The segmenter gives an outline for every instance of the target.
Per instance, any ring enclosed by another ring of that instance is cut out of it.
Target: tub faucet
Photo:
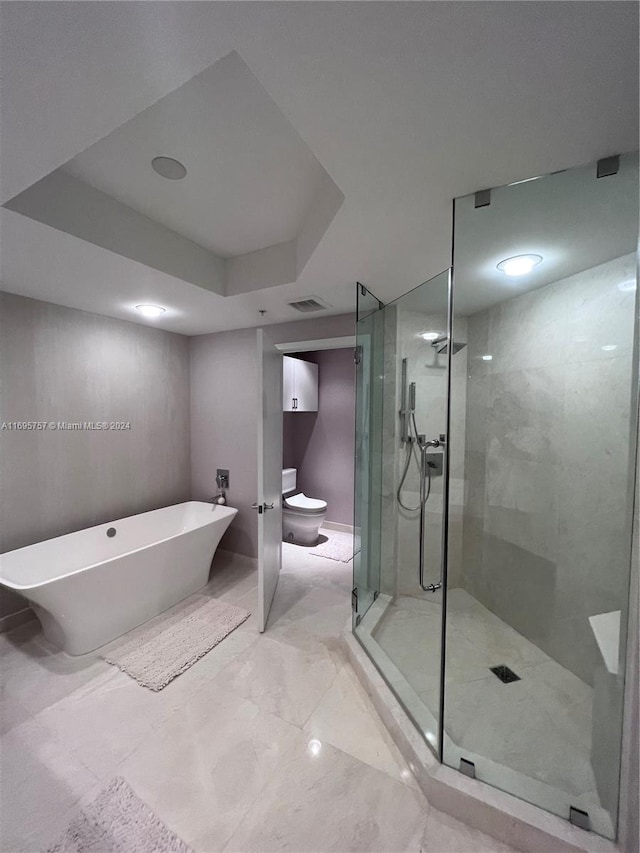
[[[218,488],[218,493],[212,497],[211,501],[215,504],[226,504],[226,495],[225,491],[229,485],[229,469],[217,469],[216,480],[216,484]]]

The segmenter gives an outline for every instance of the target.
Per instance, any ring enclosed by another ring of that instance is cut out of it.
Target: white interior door
[[[258,493],[255,507],[258,514],[258,619],[260,632],[265,630],[281,567],[282,545],[282,396],[283,369],[282,356],[264,329],[257,329],[258,376],[258,436],[257,471]]]

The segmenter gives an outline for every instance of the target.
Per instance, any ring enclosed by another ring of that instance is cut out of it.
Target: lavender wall
[[[319,405],[317,413],[284,413],[283,452],[283,466],[298,468],[298,488],[309,496],[327,500],[327,520],[347,524],[353,524],[353,486],[355,399],[353,348],[301,354],[303,359],[318,364],[319,389]]]
[[[199,499],[210,497],[215,489],[216,467],[230,468],[229,503],[240,510],[221,542],[220,547],[253,557],[257,556],[257,523],[255,513],[249,506],[257,499],[257,406],[256,329],[249,329],[190,337],[191,367],[191,468],[192,498]],[[333,317],[312,319],[268,326],[268,332],[279,343],[304,341],[353,335],[355,331],[355,318],[352,313]]]

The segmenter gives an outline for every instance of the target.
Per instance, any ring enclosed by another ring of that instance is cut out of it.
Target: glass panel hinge
[[[474,779],[476,778],[475,763],[464,758],[460,758],[459,771],[465,775],[469,777]]]
[[[596,176],[598,179],[615,175],[618,173],[620,166],[620,159],[619,155],[615,155],[598,160],[597,163]]]
[[[589,814],[585,811],[572,806],[570,806],[570,812],[569,819],[570,823],[583,829],[589,831],[591,830],[591,826]]]

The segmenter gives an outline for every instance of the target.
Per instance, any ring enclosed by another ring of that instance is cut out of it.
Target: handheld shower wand
[[[412,512],[420,511],[419,522],[419,585],[424,592],[434,592],[441,587],[442,583],[424,585],[424,541],[426,522],[426,504],[431,492],[431,467],[427,458],[427,449],[440,447],[444,442],[444,436],[433,440],[426,440],[426,435],[418,433],[415,416],[416,396],[416,382],[411,382],[408,386],[408,401],[407,398],[407,358],[402,360],[402,377],[400,417],[402,443],[406,445],[406,454],[404,466],[397,491],[397,499],[400,506],[407,511]],[[402,493],[412,459],[416,459],[419,471],[419,504],[414,507],[403,504]]]

